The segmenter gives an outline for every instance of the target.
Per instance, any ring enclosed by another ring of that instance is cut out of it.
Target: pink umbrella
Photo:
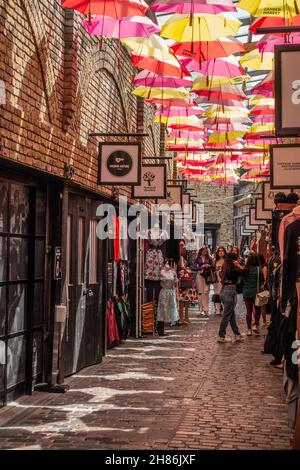
[[[278,37],[269,35],[263,36],[263,38],[259,41],[257,45],[259,50],[261,53],[268,52],[272,52],[274,53],[276,44],[277,45],[288,44],[300,44],[300,37],[299,33],[293,33],[288,35],[288,37]]]
[[[169,135],[171,137],[179,138],[183,138],[192,140],[196,140],[203,139],[206,137],[204,133],[203,132],[191,131],[187,131],[179,129],[172,129]]]
[[[156,115],[160,115],[166,117],[185,117],[194,115],[198,115],[202,114],[203,110],[203,109],[197,106],[195,106],[188,108],[181,107],[177,107],[159,106],[156,111]]]
[[[258,124],[265,124],[274,123],[274,116],[270,115],[271,116],[258,115],[254,117],[253,122],[253,123]]]
[[[207,126],[209,130],[211,130],[217,132],[222,132],[247,131],[248,129],[245,125],[238,123],[234,124],[234,123],[221,124],[217,123],[218,124],[215,124]]]
[[[154,73],[155,72],[150,72],[146,70],[143,70],[137,74],[134,79],[132,83],[136,86],[141,86],[163,88],[170,88],[191,87],[192,85],[192,78],[187,77],[185,78],[179,78],[164,76],[160,76]]]
[[[227,118],[221,117],[223,118],[217,117],[219,118],[208,118],[203,121],[203,124],[206,126],[214,125],[218,123],[222,124],[241,123],[245,123],[245,124],[253,122],[248,118],[244,118],[238,117],[234,118],[234,117]]]
[[[251,89],[251,93],[254,94],[259,94],[265,96],[264,92],[271,92],[273,96],[274,90],[274,74],[272,70],[262,81],[253,88]]]
[[[248,96],[243,92],[242,88],[239,87],[235,85],[220,85],[222,86],[216,88],[197,90],[193,91],[199,96],[203,96],[208,98],[212,96],[219,98],[233,99],[248,100]]]
[[[110,38],[123,39],[131,37],[148,37],[160,31],[160,28],[150,18],[137,16],[138,17],[126,17],[119,20],[112,17],[95,15],[90,19],[83,20],[83,24],[88,33],[92,36],[102,36]]]
[[[191,14],[195,13],[216,14],[224,12],[233,12],[238,11],[234,5],[231,0],[190,0],[186,1],[180,0],[154,0],[151,6],[152,10],[156,12],[163,13]]]
[[[202,62],[201,63],[190,58],[183,58],[185,59],[180,59],[180,63],[188,70],[192,73],[194,71],[206,76],[212,76],[217,77],[217,76],[234,78],[247,75],[245,71],[239,64],[235,64],[229,61],[224,58],[220,58]]]
[[[197,103],[202,104],[216,104],[226,106],[234,106],[238,107],[242,106],[241,103],[241,101],[232,99],[228,99],[216,98],[212,96],[212,97],[209,98],[201,97],[197,99]]]

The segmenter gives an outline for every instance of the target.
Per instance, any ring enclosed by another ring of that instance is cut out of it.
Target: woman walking
[[[200,315],[208,316],[209,306],[209,295],[210,285],[206,281],[210,275],[212,270],[213,263],[212,259],[209,255],[206,247],[202,247],[199,251],[197,258],[192,268],[192,270],[197,272],[196,281],[198,295]]]
[[[236,285],[241,274],[241,271],[235,267],[236,261],[235,256],[230,253],[227,253],[223,266],[222,271],[222,287],[220,297],[222,303],[224,308],[223,312],[223,316],[220,324],[218,342],[222,343],[226,342],[226,330],[229,322],[233,332],[235,336],[235,341],[239,342],[244,339],[239,330],[236,320],[235,306],[236,304]]]
[[[246,263],[245,267],[238,265],[242,270],[244,267],[243,284],[243,295],[244,301],[246,308],[246,318],[248,331],[247,335],[251,337],[253,333],[259,336],[259,324],[261,312],[261,308],[256,306],[255,305],[255,300],[256,294],[261,291],[261,287],[264,283],[264,277],[262,268],[259,265],[258,256],[254,253],[250,253]],[[254,325],[252,328],[252,321],[253,311],[254,313]]]
[[[222,280],[221,276],[222,270],[224,264],[226,253],[226,251],[224,247],[219,247],[216,252],[214,265],[214,269],[216,274],[216,282],[214,285],[214,297],[213,299],[215,307],[215,314],[217,315],[221,315],[221,306],[222,308],[221,302],[220,295],[222,287]]]
[[[259,266],[262,268],[264,278],[264,282],[263,287],[262,285],[263,290],[267,290],[268,284],[268,270],[267,263],[263,254],[259,254],[258,257]],[[268,324],[266,313],[266,306],[262,306],[261,309],[261,315],[263,320],[263,324],[266,328],[267,327],[269,323]]]

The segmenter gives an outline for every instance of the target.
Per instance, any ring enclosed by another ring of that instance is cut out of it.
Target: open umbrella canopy
[[[210,76],[199,75],[197,78],[197,88],[201,90],[209,90],[220,87],[224,86],[228,86],[240,84],[249,80],[250,76],[246,75],[235,77],[224,77]]]
[[[144,16],[147,11],[150,8],[144,0],[62,0],[62,7],[75,10],[83,14],[88,15],[95,15],[108,16],[119,19],[130,16]]]
[[[169,13],[186,14],[203,13],[216,14],[224,12],[235,12],[236,8],[231,0],[155,0],[151,5],[152,10],[158,13]]]
[[[264,116],[266,115],[257,115],[253,117],[252,122],[255,124],[265,124],[274,123],[275,117],[274,115]]]
[[[185,70],[175,57],[169,56],[168,58],[146,57],[134,54],[131,55],[132,62],[135,67],[149,71],[159,75],[173,76],[176,78],[183,78],[191,75],[189,72]]]
[[[241,53],[245,51],[244,45],[237,40],[233,37],[226,37],[215,41],[188,42],[186,43],[177,43],[171,46],[171,50],[172,49],[176,56],[188,57],[195,60],[199,62],[213,59],[221,57],[227,57],[233,54],[237,53]]]
[[[183,88],[174,89],[172,88],[153,88],[140,86],[131,92],[135,95],[148,99],[155,98],[159,98],[163,100],[178,99],[183,99],[188,98],[189,94],[187,90]]]
[[[267,98],[263,96],[259,95],[254,95],[249,101],[249,105],[269,106],[275,106],[275,99],[273,98]]]
[[[234,132],[232,131],[239,132],[244,132],[244,133],[248,131],[248,127],[241,123],[218,123],[214,124],[210,124],[208,127],[207,125],[208,130],[209,130],[217,132]]]
[[[198,115],[202,114],[203,110],[203,109],[197,106],[190,107],[188,108],[182,107],[178,107],[172,106],[174,107],[166,106],[159,106],[156,111],[156,115],[160,115],[166,117],[174,117],[179,116],[177,117],[183,116],[185,117],[194,115]]]
[[[224,118],[229,118],[233,117],[238,118],[248,118],[248,116],[250,112],[247,108],[229,107],[225,107],[213,105],[208,108],[204,111],[202,115],[203,117],[207,117],[214,118],[214,117],[221,118],[226,117]]]
[[[258,17],[268,16],[269,17],[277,17],[290,18],[299,14],[299,4],[297,0],[239,0],[238,7],[247,11],[253,16]]]
[[[268,27],[277,28],[287,26],[300,26],[300,16],[298,13],[297,16],[293,16],[292,18],[286,17],[277,17],[265,16],[254,21],[250,27],[250,31],[254,33],[255,34],[257,34],[257,29],[260,28],[270,28]],[[275,32],[277,33],[272,33],[272,35],[280,36],[284,36],[284,34],[283,33],[279,33]]]
[[[253,70],[257,70],[268,71],[273,70],[274,66],[274,54],[270,52],[262,53],[257,49],[254,49],[254,50],[249,52],[244,55],[240,62],[244,68]]]
[[[208,118],[203,121],[204,126],[208,126],[207,127],[219,124],[232,124],[241,123],[246,124],[250,124],[253,122],[247,117],[243,117],[239,116],[235,117],[231,116],[232,117],[228,117],[222,116],[224,117],[217,116],[213,116],[215,117]]]
[[[217,98],[210,96],[212,97],[207,98],[203,97],[199,97],[197,100],[197,103],[202,104],[214,104],[228,106],[238,106],[238,107],[242,105],[240,100],[235,99]]]
[[[136,86],[158,87],[165,88],[171,88],[192,87],[192,78],[187,77],[183,79],[174,77],[164,76],[160,76],[152,72],[145,70],[140,71],[134,78],[132,83]]]
[[[265,78],[251,89],[251,93],[254,94],[259,94],[268,97],[273,97],[274,93],[274,74],[271,70]]]
[[[88,33],[92,36],[97,36],[110,38],[123,39],[133,37],[148,37],[160,31],[160,28],[149,18],[140,16],[132,17],[125,17],[120,20],[111,17],[95,15],[90,19],[83,20],[83,24]]]
[[[274,116],[275,114],[275,110],[274,106],[260,106],[258,105],[251,109],[251,115],[255,115],[270,116],[270,115]]]
[[[258,49],[261,53],[267,53],[265,52],[274,53],[276,44],[277,45],[300,44],[300,34],[298,33],[293,33],[288,35],[288,37],[279,37],[268,35],[265,36],[257,43]]]
[[[159,98],[153,98],[144,100],[148,103],[158,105],[166,106],[171,107],[175,106],[176,107],[184,107],[188,108],[190,107],[197,106],[197,103],[193,101],[189,101],[189,98],[181,99],[172,99],[166,100]]]
[[[209,137],[207,141],[207,143],[221,143],[230,142],[237,139],[237,138],[242,137],[245,133],[245,131],[232,131],[228,132],[213,132]]]
[[[209,99],[212,97],[230,99],[248,100],[248,99],[247,95],[243,92],[242,88],[234,85],[226,85],[215,88],[209,89],[194,89],[193,92],[197,94],[200,97],[205,97]]]
[[[196,71],[205,76],[216,77],[227,77],[234,78],[248,75],[247,74],[236,58],[233,56],[230,58],[220,58],[202,62],[201,64],[193,59],[186,58],[179,61],[190,71]],[[198,89],[197,83],[197,79],[196,79],[193,86],[193,90]]]
[[[158,35],[155,34],[148,38],[144,37],[129,38],[121,41],[131,52],[143,56],[148,57],[155,56],[156,51],[160,51],[159,58],[163,57],[164,58],[168,58],[170,54],[170,49],[165,41]]]
[[[191,42],[212,41],[230,35],[234,35],[240,27],[242,23],[238,20],[229,18],[222,15],[196,14],[192,15],[179,15],[175,14],[163,25],[161,32],[161,36],[168,39],[172,39],[177,42]]]
[[[172,137],[179,139],[184,139],[187,141],[192,141],[205,138],[205,136],[204,132],[198,131],[191,131],[179,129],[171,129],[171,132],[169,132],[169,136]]]

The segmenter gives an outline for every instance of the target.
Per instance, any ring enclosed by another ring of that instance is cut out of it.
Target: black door
[[[83,368],[101,361],[104,336],[102,324],[103,320],[103,283],[104,277],[103,272],[105,264],[105,242],[98,239],[96,235],[96,228],[98,221],[96,213],[98,202],[83,196],[69,193],[67,235],[67,276],[69,311],[63,342],[64,371],[66,376],[74,373]]]
[[[46,193],[35,187],[4,179],[0,179],[0,406],[26,392],[31,392],[33,384],[42,379],[42,364],[44,309],[45,257],[46,207]]]

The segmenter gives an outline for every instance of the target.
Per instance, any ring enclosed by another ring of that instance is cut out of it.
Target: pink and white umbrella
[[[180,78],[165,76],[161,76],[147,70],[143,70],[137,74],[134,78],[132,83],[136,86],[141,86],[163,88],[172,88],[191,87],[193,82],[192,78],[187,77],[182,79]]]
[[[156,12],[163,13],[191,14],[195,13],[216,14],[226,12],[236,12],[237,10],[235,6],[231,0],[154,0],[151,6],[152,10]]]
[[[187,108],[181,107],[177,107],[159,106],[156,111],[156,115],[160,115],[166,117],[185,117],[194,115],[198,115],[202,114],[203,110],[203,109],[197,106],[195,106]]]
[[[281,45],[300,44],[300,34],[298,33],[293,33],[288,35],[288,37],[278,37],[269,35],[263,36],[263,38],[259,41],[257,45],[259,50],[261,53],[270,52],[274,53],[276,44],[277,45]]]
[[[227,77],[234,78],[247,75],[245,71],[238,61],[233,59],[229,60],[226,58],[219,58],[201,62],[201,63],[190,58],[180,59],[181,64],[188,70],[191,72],[198,72],[202,75],[214,77]]]
[[[193,131],[189,131],[178,129],[172,129],[169,135],[171,137],[187,139],[194,140],[205,139],[206,136],[204,132]]]
[[[83,24],[88,33],[92,36],[107,37],[107,38],[124,39],[132,37],[149,37],[160,31],[159,26],[153,22],[150,18],[138,16],[134,17],[126,17],[119,20],[112,17],[95,15],[90,19],[83,20]]]

